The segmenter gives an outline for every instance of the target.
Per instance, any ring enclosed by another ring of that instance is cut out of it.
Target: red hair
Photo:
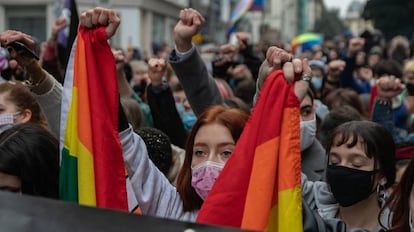
[[[184,211],[192,211],[201,208],[203,201],[195,191],[191,184],[191,180],[192,176],[191,167],[193,152],[194,139],[198,131],[202,126],[213,123],[218,123],[228,128],[235,142],[238,140],[248,119],[248,115],[239,109],[231,108],[226,108],[222,106],[212,106],[204,111],[199,117],[192,129],[187,139],[186,145],[185,158],[180,172],[177,179],[177,190],[183,202],[183,207]]]

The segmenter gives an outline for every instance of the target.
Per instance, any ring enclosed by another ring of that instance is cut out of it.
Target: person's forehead
[[[305,96],[300,105],[300,107],[302,107],[308,105],[312,105],[312,101],[309,95],[305,95]]]

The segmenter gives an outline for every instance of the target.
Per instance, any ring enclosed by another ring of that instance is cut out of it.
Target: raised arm
[[[119,126],[121,131],[119,135],[123,151],[123,156],[128,174],[128,176],[131,181],[133,192],[144,214],[178,219],[182,214],[182,202],[175,188],[170,184],[168,180],[149,159],[145,144],[141,138],[125,123],[126,118],[120,105],[119,114]],[[82,13],[80,17],[81,26],[92,28],[98,26],[105,26],[105,30],[108,38],[114,35],[119,24],[120,20],[113,9],[95,8]]]
[[[400,136],[393,122],[393,114],[392,103],[391,101],[393,97],[398,96],[405,87],[400,81],[399,79],[395,79],[385,76],[380,78],[376,81],[376,85],[378,94],[377,98],[375,100],[374,106],[372,114],[372,121],[376,122],[380,124],[390,132],[393,137],[395,141],[401,141],[405,139]]]
[[[22,43],[31,50],[34,50],[35,42],[31,36],[18,31],[9,30],[0,34],[0,42],[2,46],[8,48],[10,53],[11,58],[16,60],[18,64],[25,68],[28,74],[28,78],[26,82],[27,85],[35,95],[40,105],[47,120],[50,129],[55,136],[58,137],[60,128],[60,111],[62,87],[60,83],[52,76],[43,69],[42,68],[36,58],[27,52],[18,52],[11,47],[14,42],[18,42]]]
[[[151,58],[148,62],[148,72],[151,82],[147,89],[147,97],[155,127],[159,129],[168,135],[172,143],[184,149],[187,135],[185,129],[175,105],[174,97],[168,84],[162,81],[162,79],[165,74],[167,64],[164,59],[159,59]]]
[[[185,9],[180,11],[179,20],[176,25],[174,31],[174,39],[176,47],[172,52],[169,58],[169,62],[174,70],[184,89],[186,95],[195,114],[198,115],[203,111],[210,106],[218,104],[223,104],[223,100],[213,78],[209,74],[205,65],[191,41],[192,37],[198,33],[199,33],[205,21],[202,15],[198,11],[191,9]]]

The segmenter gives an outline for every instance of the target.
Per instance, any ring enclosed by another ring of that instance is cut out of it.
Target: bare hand
[[[52,27],[52,37],[56,38],[56,37],[59,32],[60,31],[64,28],[66,27],[67,23],[66,19],[62,18],[59,18],[54,21],[54,25]]]
[[[346,65],[346,63],[344,61],[340,60],[332,60],[328,65],[328,74],[333,77],[339,77],[340,75],[343,71]]]
[[[180,10],[179,19],[174,29],[174,40],[176,44],[178,51],[185,52],[191,49],[192,45],[191,41],[193,36],[200,32],[201,29],[205,22],[204,18],[197,10],[190,8]]]
[[[259,89],[260,89],[268,75],[274,71],[282,68],[282,65],[290,60],[293,56],[284,50],[275,46],[271,46],[267,51],[265,60],[262,64],[259,71],[258,80],[258,85]],[[302,66],[295,66],[295,70],[301,71]]]
[[[247,45],[250,38],[249,34],[248,34],[244,32],[238,32],[237,31],[236,36],[238,40],[238,46],[240,50],[244,50],[246,48],[246,44]]]
[[[361,38],[352,38],[349,42],[348,51],[347,56],[350,57],[354,57],[358,51],[362,50],[364,46],[365,42],[365,39]]]
[[[80,25],[87,28],[92,28],[98,26],[105,26],[106,36],[107,34],[108,39],[112,37],[115,33],[120,23],[120,18],[116,15],[115,10],[98,7],[94,8],[86,11],[81,14],[80,19]]]
[[[116,65],[116,68],[117,72],[124,72],[125,60],[125,56],[121,50],[112,49],[112,53],[113,53]]]
[[[19,31],[9,30],[6,31],[0,34],[0,40],[1,46],[6,48],[9,52],[11,58],[17,60],[18,64],[25,67],[36,59],[31,56],[26,56],[25,53],[18,53],[10,46],[12,42],[18,41],[22,43],[27,47],[32,50],[34,50],[35,46],[35,42],[31,36],[26,34]]]
[[[378,97],[384,100],[390,100],[394,97],[399,95],[405,87],[405,85],[401,83],[400,79],[395,78],[388,76],[384,76],[379,78],[376,82]]]
[[[235,45],[229,44],[225,44],[221,46],[220,47],[220,52],[221,54],[225,54],[231,57],[232,58],[233,58],[237,55],[238,51],[238,49]]]
[[[230,68],[230,73],[232,76],[234,80],[238,81],[240,80],[249,79],[253,80],[253,76],[251,72],[245,64],[238,64],[240,65],[236,65],[234,68]]]
[[[154,85],[152,86],[158,86],[162,84],[162,77],[164,76],[166,69],[167,66],[165,61],[166,60],[162,59],[151,58],[148,62],[148,74],[152,84]]]
[[[307,81],[301,80],[301,76],[304,74],[308,74],[312,75],[312,72],[310,66],[308,65],[308,61],[306,58],[302,60],[298,59],[294,59],[292,62],[286,62],[283,66],[283,72],[285,77],[289,84],[294,83],[295,87],[295,94],[299,99],[301,102],[306,95],[309,87],[309,82]]]

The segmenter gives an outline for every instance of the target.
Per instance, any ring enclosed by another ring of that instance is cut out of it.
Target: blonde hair
[[[148,66],[146,62],[141,60],[133,60],[129,62],[130,65],[133,72],[137,72],[144,73],[148,71]]]
[[[414,60],[410,60],[404,65],[403,72],[404,73],[414,73]]]

